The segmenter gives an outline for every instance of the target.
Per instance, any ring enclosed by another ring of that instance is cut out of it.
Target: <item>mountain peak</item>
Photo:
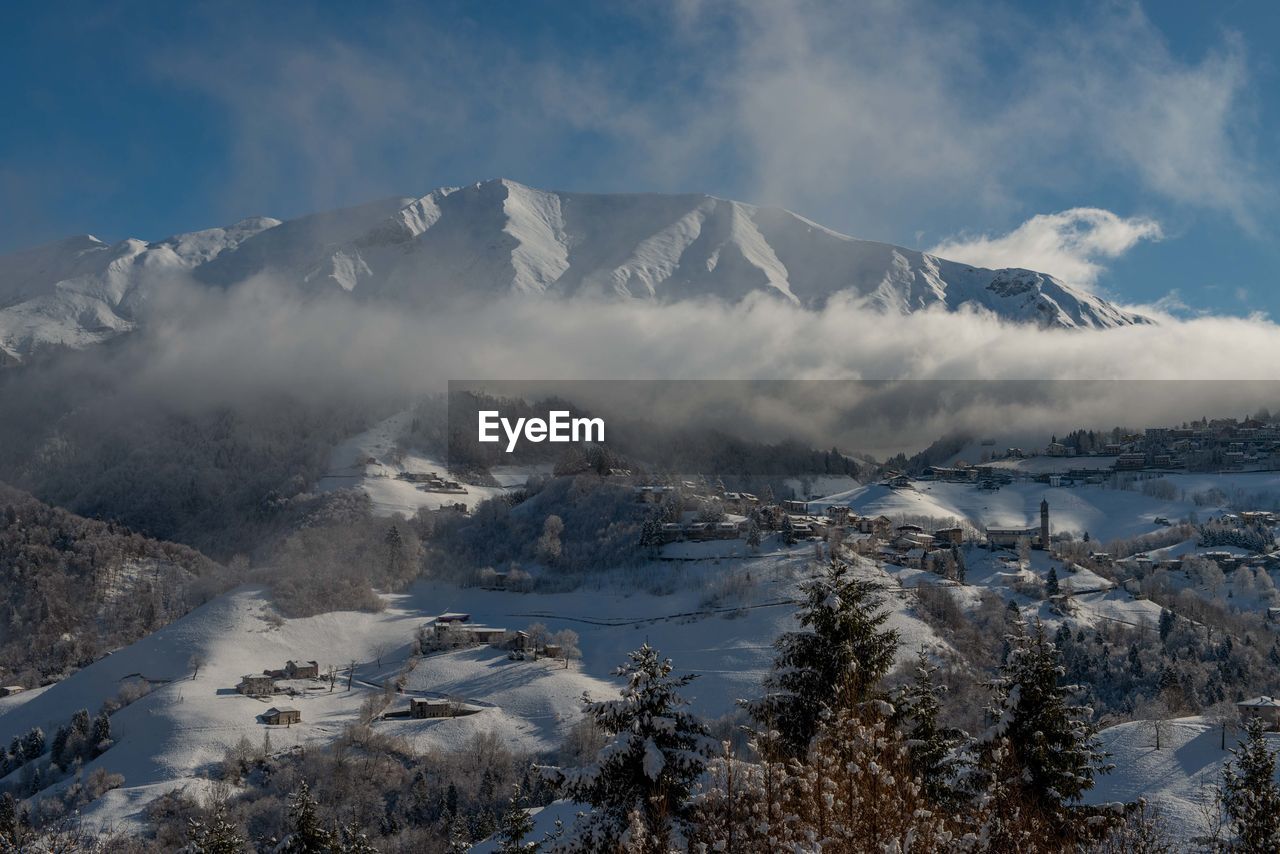
[[[821,310],[832,299],[850,300],[868,310],[900,315],[928,308],[980,310],[1009,321],[1064,329],[1104,328],[1150,322],[1045,274],[1023,269],[983,270],[915,250],[847,236],[782,208],[757,206],[704,194],[574,193],[539,189],[500,176],[463,187],[442,187],[420,197],[396,197],[284,221],[254,216],[229,226],[179,234],[153,245],[131,240],[110,246],[87,234],[0,257],[0,347],[19,356],[41,339],[40,323],[57,324],[59,342],[98,341],[101,335],[76,332],[86,316],[102,334],[133,327],[128,307],[145,269],[151,281],[162,281],[165,270],[188,275],[209,285],[226,286],[266,273],[306,289],[336,288],[358,297],[408,306],[443,306],[460,300],[487,301],[505,295],[612,298],[673,302],[685,299],[715,299],[733,303],[758,292],[804,308]],[[56,294],[74,291],[78,303],[61,309]]]

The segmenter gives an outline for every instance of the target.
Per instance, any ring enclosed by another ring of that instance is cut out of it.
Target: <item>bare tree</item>
[[[1240,717],[1235,704],[1228,700],[1214,705],[1204,712],[1204,716],[1215,725],[1220,728],[1220,749],[1226,751],[1227,733],[1229,729],[1234,730],[1240,726]]]
[[[1162,749],[1163,743],[1168,740],[1171,727],[1169,719],[1173,716],[1168,704],[1162,697],[1158,696],[1142,702],[1134,713],[1144,720],[1143,729],[1152,733],[1155,749]]]
[[[539,622],[530,625],[526,630],[529,637],[530,643],[535,651],[543,649],[550,642],[551,636],[549,631],[545,624]]]
[[[564,668],[568,670],[570,659],[581,659],[581,650],[579,646],[579,635],[574,631],[567,628],[553,635],[551,642],[560,648],[560,656],[564,662]]]
[[[375,657],[377,666],[381,668],[384,657],[388,656],[397,648],[397,644],[391,641],[382,640],[373,645],[372,650]]]
[[[201,668],[206,662],[205,656],[201,653],[192,653],[188,663],[192,670],[191,680],[196,679]]]

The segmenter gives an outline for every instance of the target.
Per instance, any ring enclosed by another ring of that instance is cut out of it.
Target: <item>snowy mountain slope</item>
[[[1046,275],[1026,270],[984,270],[908,249],[841,235],[791,212],[702,195],[594,194],[543,191],[499,178],[461,188],[441,188],[418,198],[393,198],[282,222],[264,217],[148,243],[132,239],[109,245],[87,234],[0,257],[0,350],[16,360],[45,345],[87,346],[134,328],[136,303],[145,288],[163,286],[166,276],[186,275],[207,285],[225,287],[263,273],[311,290],[335,289],[400,305],[437,307],[458,300],[489,300],[501,295],[597,296],[665,301],[706,298],[736,301],[757,292],[808,308],[819,308],[832,299],[851,299],[868,309],[894,314],[931,308],[988,310],[1007,320],[1063,328],[1106,328],[1148,321]]]
[[[846,237],[790,212],[700,195],[602,195],[540,191],[508,180],[494,180],[459,189],[445,187],[417,200],[369,232],[334,249],[305,275],[308,281],[329,281],[345,289],[408,300],[515,293],[591,294],[666,300],[707,297],[737,300],[757,290],[806,307],[819,307],[836,295],[855,298],[882,310],[903,313],[934,306],[955,310],[961,306],[990,310],[1011,320],[1071,328],[1123,326],[1143,320],[1043,274],[1022,270],[981,270],[908,249]]]
[[[138,309],[150,286],[162,285],[167,277],[185,274],[210,262],[227,250],[264,231],[279,225],[279,220],[257,216],[224,228],[215,228],[174,236],[151,245],[132,238],[110,245],[91,235],[81,235],[35,248],[0,256],[0,365],[8,358],[16,361],[42,347],[54,345],[80,348],[108,340],[135,327]]]

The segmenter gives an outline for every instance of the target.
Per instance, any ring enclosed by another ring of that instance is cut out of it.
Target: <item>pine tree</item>
[[[289,801],[289,819],[291,832],[275,850],[281,854],[329,854],[335,840],[332,833],[322,827],[317,811],[318,804],[311,794],[305,779],[291,795]]]
[[[526,842],[525,839],[534,831],[534,822],[524,805],[525,798],[521,787],[517,784],[499,825],[498,834],[499,845],[497,851],[501,854],[520,854],[524,852],[536,854],[540,847],[537,842]]]
[[[1018,631],[1010,636],[1011,649],[993,685],[994,701],[988,712],[992,726],[980,739],[982,764],[989,780],[1008,771],[995,766],[995,757],[1017,769],[1015,778],[1029,806],[1041,814],[1060,834],[1073,831],[1065,822],[1067,806],[1092,787],[1095,775],[1111,770],[1098,744],[1096,727],[1089,721],[1089,709],[1068,704],[1068,693],[1076,688],[1058,683],[1064,671],[1058,649],[1047,639],[1043,625],[1038,619],[1032,631]]]
[[[752,717],[771,734],[765,740],[767,748],[793,758],[804,757],[822,719],[834,708],[853,706],[870,700],[877,684],[892,665],[898,645],[898,632],[881,628],[888,614],[881,610],[881,584],[853,577],[849,564],[834,558],[818,577],[803,585],[805,600],[796,614],[802,630],[783,634],[774,642],[776,652],[773,670],[765,679],[765,698],[746,705]]]
[[[51,758],[54,764],[60,767],[65,768],[69,763],[65,754],[70,733],[66,726],[59,726],[51,743]]]
[[[1162,609],[1160,614],[1158,623],[1159,635],[1161,642],[1166,642],[1176,620],[1175,614],[1167,609]]]
[[[90,743],[91,755],[96,756],[106,750],[112,744],[111,723],[108,715],[104,710],[94,719]]]
[[[1055,567],[1051,567],[1046,578],[1045,591],[1047,596],[1057,596],[1060,592],[1060,585],[1058,575]]]
[[[780,527],[783,543],[789,546],[794,545],[797,541],[794,531],[794,526],[790,515],[784,515]]]
[[[646,644],[629,655],[629,661],[615,672],[627,681],[618,700],[587,703],[586,712],[610,738],[593,764],[581,769],[555,771],[568,798],[593,805],[593,813],[574,824],[574,836],[562,845],[573,851],[612,850],[621,843],[634,814],[638,812],[646,841],[656,851],[665,851],[675,832],[682,832],[689,816],[691,792],[717,748],[700,721],[683,709],[687,702],[679,693],[695,675],[673,676],[671,660],[660,658],[658,652]]]
[[[379,854],[379,850],[370,843],[365,833],[347,824],[341,824],[339,828],[339,844],[333,849],[336,854]]]
[[[662,534],[661,521],[653,515],[646,517],[641,527],[639,542],[640,547],[650,549],[656,548],[662,544]]]
[[[1223,806],[1238,841],[1238,850],[1252,854],[1280,851],[1280,788],[1275,784],[1276,753],[1268,748],[1261,719],[1254,717],[1246,723],[1246,737],[1242,746],[1232,750],[1234,757],[1224,768],[1222,786]]]
[[[939,726],[938,719],[946,687],[936,683],[934,676],[939,668],[928,659],[924,646],[918,651],[912,680],[896,697],[895,707],[899,725],[905,730],[910,759],[910,770],[921,781],[925,797],[934,804],[947,805],[954,803],[957,797],[953,787],[958,761],[953,754],[966,735],[961,730]]]
[[[37,758],[43,754],[45,750],[45,736],[42,729],[38,727],[34,727],[28,731],[22,742],[22,752],[25,760],[29,762]]]
[[[187,844],[182,851],[192,854],[241,854],[245,849],[247,844],[238,827],[228,818],[225,804],[219,803],[215,808],[213,815],[205,819],[192,818],[188,820]]]

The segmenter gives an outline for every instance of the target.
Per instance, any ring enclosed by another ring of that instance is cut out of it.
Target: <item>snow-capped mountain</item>
[[[915,250],[843,236],[791,212],[700,195],[592,194],[541,191],[507,180],[493,180],[461,188],[441,188],[417,199],[395,198],[283,222],[265,217],[149,243],[132,239],[109,245],[87,234],[0,257],[0,359],[20,359],[43,345],[87,346],[135,328],[140,303],[169,277],[183,275],[211,286],[228,286],[263,273],[312,290],[340,289],[358,297],[422,306],[507,294],[609,297],[665,301],[707,297],[736,301],[758,291],[806,308],[820,308],[831,298],[853,298],[875,311],[906,313],[934,306],[988,310],[1007,320],[1064,328],[1105,328],[1149,321],[1044,274],[1022,269],[988,270],[953,262]]]

